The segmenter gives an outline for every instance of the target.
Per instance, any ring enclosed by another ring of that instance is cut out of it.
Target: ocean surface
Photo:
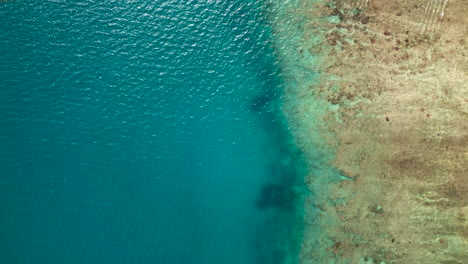
[[[0,2],[0,264],[106,263],[211,264],[294,263],[294,244],[298,242],[296,225],[298,194],[295,188],[301,173],[298,167],[300,156],[290,143],[289,133],[281,114],[282,80],[262,1],[231,0],[221,1],[109,1],[34,1]]]

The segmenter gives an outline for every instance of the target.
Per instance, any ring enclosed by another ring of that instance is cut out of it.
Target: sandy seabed
[[[270,0],[272,26],[286,84],[286,104],[284,108],[296,141],[306,156],[310,172],[304,181],[312,194],[305,201],[305,232],[301,248],[300,262],[308,263],[468,263],[468,0],[401,0],[383,1],[379,0],[335,1],[294,0],[288,1]]]

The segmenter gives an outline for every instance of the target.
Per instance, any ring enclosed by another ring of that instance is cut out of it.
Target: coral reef
[[[320,1],[304,0],[292,2],[279,12],[279,1],[272,17],[278,49],[287,82],[285,111],[289,119],[297,143],[306,155],[311,170],[305,181],[312,193],[305,203],[305,232],[300,263],[468,263],[468,26],[468,0],[397,0],[393,1],[371,0],[330,0]],[[290,17],[288,22],[280,17]]]

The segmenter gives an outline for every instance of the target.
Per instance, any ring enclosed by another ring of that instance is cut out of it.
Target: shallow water
[[[296,154],[291,154],[289,135],[278,112],[281,80],[261,2],[231,1],[173,1],[139,2],[110,1],[69,3],[61,1],[2,3],[0,10],[2,22],[0,88],[0,215],[0,253],[3,263],[271,263],[285,259],[294,221],[296,194],[291,188],[297,183]]]

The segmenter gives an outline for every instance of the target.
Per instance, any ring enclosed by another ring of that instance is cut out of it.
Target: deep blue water
[[[206,263],[271,263],[282,258],[277,243],[285,239],[277,227],[287,223],[274,223],[276,214],[291,214],[288,181],[295,177],[284,142],[286,135],[276,112],[281,82],[261,1],[230,0],[220,1],[108,1],[20,1],[13,3],[0,3],[1,34],[0,43],[0,263],[159,263],[163,264]]]

